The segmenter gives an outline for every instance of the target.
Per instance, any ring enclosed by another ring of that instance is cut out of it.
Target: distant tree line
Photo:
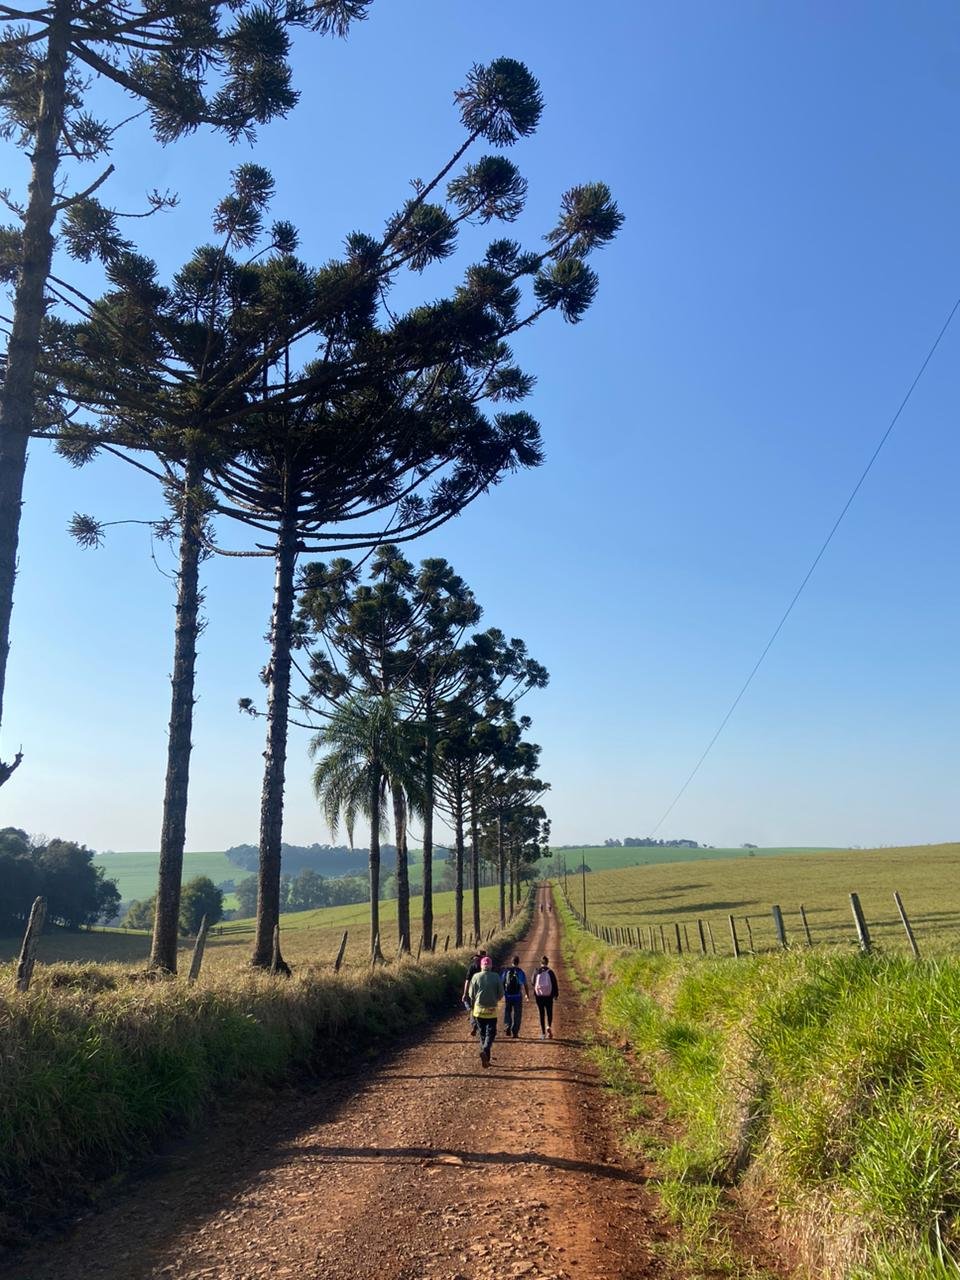
[[[207,876],[198,876],[183,884],[181,892],[178,927],[181,936],[196,936],[205,915],[209,926],[218,923],[224,916],[224,892]],[[125,927],[148,930],[154,928],[156,909],[156,894],[149,899],[131,901],[123,921]]]
[[[604,847],[645,848],[649,847],[668,848],[701,848],[698,842],[689,839],[659,840],[648,837],[627,837],[622,840],[614,838],[606,838],[603,843]]]
[[[285,874],[281,877],[280,909],[282,914],[292,913],[326,907],[355,904],[368,901],[370,891],[368,866],[364,866],[353,875],[328,877],[320,875],[310,867],[303,867],[295,875]],[[237,882],[234,889],[238,902],[235,915],[243,919],[255,915],[257,902],[258,877],[253,874]],[[455,889],[456,871],[448,850],[436,850],[446,861],[441,862],[435,872],[433,888],[440,891]],[[397,881],[394,873],[380,878],[379,901],[397,898]],[[481,863],[479,884],[497,884],[496,867],[490,862]],[[525,870],[524,879],[536,875],[532,867]],[[383,849],[395,856],[396,847],[384,845]],[[473,889],[467,868],[467,889]],[[366,857],[368,850],[360,851]]]
[[[304,870],[309,870],[323,877],[359,877],[368,878],[368,850],[366,846],[354,847],[314,843],[310,846],[299,846],[283,843],[281,847],[282,864],[288,875],[294,875]],[[259,868],[259,848],[251,844],[243,844],[226,849],[225,855],[229,861],[239,868],[252,872]],[[396,846],[384,842],[381,846],[381,855],[395,857]],[[438,847],[434,851],[435,857],[442,858],[450,852]]]
[[[367,902],[369,894],[369,881],[364,866],[357,874],[348,876],[326,877],[307,866],[294,875],[282,875],[280,887],[280,913],[298,912],[323,907]],[[237,913],[242,919],[256,915],[258,887],[258,876],[253,874],[237,882],[235,891],[238,901]]]
[[[47,921],[69,928],[78,928],[114,918],[120,903],[120,893],[114,880],[106,878],[103,869],[93,865],[94,851],[78,843],[61,839],[32,838],[23,830],[8,826],[0,831],[0,931],[18,930],[28,918],[32,903],[38,895],[47,898]]]

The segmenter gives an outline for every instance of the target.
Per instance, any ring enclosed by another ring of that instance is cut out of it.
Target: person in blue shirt
[[[503,982],[505,1007],[504,1014],[504,1030],[506,1035],[518,1038],[522,1019],[522,1003],[525,997],[529,1003],[529,992],[525,973],[520,966],[520,958],[516,954],[512,959],[512,963],[501,971],[501,978]]]

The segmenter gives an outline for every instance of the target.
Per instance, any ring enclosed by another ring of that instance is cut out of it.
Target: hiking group
[[[526,974],[520,966],[520,956],[513,956],[511,964],[499,971],[494,970],[492,958],[482,949],[472,957],[464,985],[462,1001],[470,1016],[470,1035],[479,1037],[481,1065],[485,1068],[490,1065],[491,1051],[496,1035],[500,1001],[504,1003],[504,1033],[510,1038],[518,1039],[521,1027],[524,999],[529,1003],[530,991]],[[532,988],[539,1015],[541,1040],[552,1039],[553,1005],[560,995],[556,975],[549,965],[549,958],[544,954],[533,976]]]

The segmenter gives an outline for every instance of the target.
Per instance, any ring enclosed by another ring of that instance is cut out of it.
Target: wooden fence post
[[[450,941],[450,934],[446,935],[443,950],[445,952],[448,950]]]
[[[741,954],[734,917],[731,913],[728,918],[734,958],[740,958]]]
[[[422,950],[423,944],[423,937],[422,932],[418,940],[418,945],[416,955],[416,961],[419,962],[421,957]]]
[[[657,950],[656,943],[656,937],[654,927],[652,924],[648,926],[650,949],[655,952]]]
[[[868,929],[857,893],[852,892],[849,896],[859,941],[860,948],[863,954],[870,954],[872,949],[871,941]]]
[[[898,911],[914,956],[918,960],[920,957],[920,952],[908,917],[902,902],[899,892],[895,891],[894,896]]]
[[[194,984],[199,976],[206,942],[208,927],[208,919],[206,914],[203,915],[198,932],[191,960],[187,981],[189,986]],[[275,940],[275,955],[278,945]]]
[[[667,948],[665,932],[665,927],[662,923],[659,927],[661,943],[661,948],[664,953],[667,953]]]
[[[45,897],[37,897],[33,902],[19,957],[16,973],[16,990],[24,992],[28,990],[32,978],[37,948],[45,920],[47,905]]]
[[[438,939],[438,934],[434,933],[432,937],[431,952],[434,953],[437,951]]]
[[[707,947],[704,928],[702,919],[698,918],[697,925],[701,950],[701,954],[707,954]]]
[[[348,938],[348,932],[346,929],[343,933],[334,965],[334,972],[337,973],[340,971],[344,956]]]
[[[747,931],[749,943],[749,948],[751,953],[755,953],[754,939],[753,938],[752,929],[749,916],[745,916],[744,921]]]
[[[717,953],[717,949],[712,928],[712,925],[708,919],[706,924],[712,952],[715,956]]]
[[[682,926],[684,940],[685,950],[689,953],[690,948],[687,924],[684,922]]]
[[[812,946],[813,945],[811,933],[805,911],[804,904],[801,903],[799,909],[801,919],[805,933],[807,946]]]
[[[676,921],[674,927],[675,931],[677,954],[682,954],[683,950],[681,939],[680,925]]]
[[[786,949],[788,945],[785,927],[782,912],[779,905],[774,905],[771,909],[778,940],[781,949]]]

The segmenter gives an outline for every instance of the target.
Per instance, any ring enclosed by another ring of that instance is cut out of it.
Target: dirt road
[[[158,1280],[163,1277],[239,1280],[295,1276],[303,1280],[549,1280],[669,1280],[670,1270],[651,1251],[662,1230],[641,1173],[618,1163],[598,1073],[581,1049],[581,1008],[560,960],[558,925],[544,890],[529,933],[517,949],[528,974],[544,951],[551,957],[561,988],[553,1041],[540,1042],[535,1004],[525,1005],[520,1039],[496,1038],[490,1069],[483,1071],[463,1013],[452,1014],[389,1057],[312,1092],[290,1090],[256,1104],[164,1163],[163,1169],[119,1193],[115,1202],[81,1222],[68,1238],[18,1258],[0,1273],[8,1280]]]

